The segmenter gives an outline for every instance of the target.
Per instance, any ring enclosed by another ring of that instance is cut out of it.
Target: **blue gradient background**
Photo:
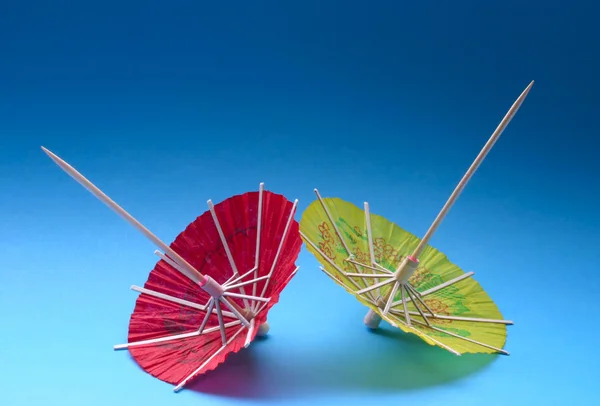
[[[102,6],[66,1],[4,2],[0,7],[0,270],[0,404],[4,406],[45,405],[217,405],[260,404],[319,405],[353,404],[470,405],[595,405],[599,355],[593,345],[598,336],[597,265],[599,261],[598,160],[599,37],[593,1],[437,1],[321,2],[309,0],[292,2],[101,2]],[[385,326],[379,333],[367,333],[361,322],[366,310],[318,270],[316,260],[304,250],[299,259],[301,270],[270,315],[271,336],[237,355],[188,390],[175,395],[171,387],[140,371],[125,352],[112,352],[112,345],[126,340],[128,321],[136,296],[128,286],[143,284],[156,259],[150,243],[67,176],[39,149],[42,144],[69,162],[168,243],[207,206],[205,202],[256,189],[259,183],[300,202],[300,213],[314,198],[314,186],[326,196],[338,196],[360,205],[367,199],[374,210],[421,236],[512,102],[533,78],[537,81],[527,100],[431,242],[480,282],[515,325],[509,328],[508,357],[453,356]]]

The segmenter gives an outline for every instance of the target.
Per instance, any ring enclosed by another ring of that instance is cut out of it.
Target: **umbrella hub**
[[[206,276],[205,281],[201,288],[216,300],[220,299],[225,291],[222,285],[218,283],[212,278],[210,276]]]
[[[400,283],[403,284],[407,283],[409,279],[417,269],[419,262],[419,260],[410,256],[406,256],[403,260],[399,266],[394,274],[394,278]]]

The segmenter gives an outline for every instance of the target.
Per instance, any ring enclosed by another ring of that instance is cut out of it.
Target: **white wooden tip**
[[[533,79],[530,83],[522,93],[519,97],[518,100],[519,104],[522,103],[522,102],[528,94],[532,87],[534,83]]]
[[[363,321],[367,328],[374,330],[378,328],[382,320],[380,316],[377,313],[370,309]]]
[[[42,146],[41,148],[55,163],[61,167],[63,166],[60,158],[49,150]]]
[[[210,198],[207,202],[207,204],[209,208],[213,208],[214,206],[214,205],[211,199]]]
[[[270,330],[270,327],[268,322],[266,320],[264,323],[260,325],[257,332],[257,336],[259,337],[263,337],[267,335]]]
[[[55,163],[59,164],[61,160],[61,159],[49,150],[42,146],[41,147],[41,148],[45,154],[46,153]]]

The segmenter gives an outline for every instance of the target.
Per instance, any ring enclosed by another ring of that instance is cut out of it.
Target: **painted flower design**
[[[334,260],[337,258],[336,257],[330,245],[324,242],[319,242],[319,248],[322,253],[332,260]]]
[[[431,274],[427,268],[419,266],[416,270],[409,280],[409,281],[414,287],[418,287],[419,286],[426,281],[431,278]]]
[[[448,305],[437,299],[424,299],[424,301],[431,310],[435,313],[439,315],[450,316],[450,309]],[[435,323],[438,324],[451,324],[453,320],[437,319],[436,318]]]
[[[331,233],[330,227],[328,223],[326,222],[322,222],[318,227],[319,232],[320,232],[324,242],[327,244],[332,244],[334,243],[334,239],[332,234]]]
[[[382,238],[376,238],[373,242],[374,254],[375,258],[378,263],[381,263],[384,258],[383,251],[384,253],[384,248],[386,244],[384,239]]]
[[[369,255],[361,250],[360,247],[355,247],[353,251],[354,256],[356,261],[365,264],[369,264],[370,260]]]
[[[393,248],[390,244],[386,244],[384,248],[384,256],[389,260],[393,259],[395,256],[395,252]]]
[[[387,261],[388,263],[392,264],[398,261],[402,256],[396,251],[392,245],[387,243],[384,238],[377,238],[373,241],[374,249],[374,253],[376,261],[381,264],[383,261]]]

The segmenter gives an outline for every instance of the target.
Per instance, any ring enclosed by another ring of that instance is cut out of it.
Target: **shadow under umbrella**
[[[331,394],[337,393],[378,394],[422,389],[442,385],[459,380],[482,370],[496,359],[496,355],[482,354],[468,354],[458,357],[438,347],[429,346],[415,336],[390,328],[382,328],[369,334],[359,331],[355,334],[349,334],[320,347],[308,346],[282,349],[286,344],[271,336],[269,343],[255,342],[246,350],[230,356],[218,370],[212,371],[189,385],[188,389],[206,394],[226,397],[269,400]]]

